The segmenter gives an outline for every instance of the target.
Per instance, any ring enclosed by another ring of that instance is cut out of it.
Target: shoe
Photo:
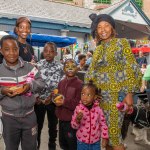
[[[127,144],[125,143],[123,144],[125,149],[127,149]]]
[[[136,144],[140,144],[143,140],[144,139],[135,138],[134,141]]]

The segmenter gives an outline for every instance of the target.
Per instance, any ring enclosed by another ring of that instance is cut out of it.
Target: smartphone
[[[118,98],[119,102],[122,102],[126,96],[126,94],[124,92],[120,91],[118,95]]]

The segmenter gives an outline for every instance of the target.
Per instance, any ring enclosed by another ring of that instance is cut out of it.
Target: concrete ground
[[[127,137],[125,140],[125,144],[127,145],[127,150],[150,150],[150,145],[145,145],[143,141],[138,142],[140,143],[135,143],[134,141],[134,137],[136,137],[132,134],[131,133],[132,128],[130,125]],[[148,139],[150,142],[150,130],[149,128],[148,135]]]
[[[134,135],[131,134],[131,126],[129,129],[128,135],[125,141],[125,142],[127,145],[127,150],[150,150],[150,146],[146,145],[141,141],[139,144],[135,144],[134,141]],[[47,125],[48,127],[47,122],[47,120],[45,120],[44,127],[42,133],[42,138],[41,149],[39,150],[48,150],[48,130]],[[4,148],[3,139],[0,139],[0,150],[4,150]],[[57,142],[57,150],[61,150],[58,143],[58,139]],[[148,133],[148,138],[150,142],[150,130]]]

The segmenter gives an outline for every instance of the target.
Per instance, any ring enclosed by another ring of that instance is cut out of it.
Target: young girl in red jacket
[[[81,92],[81,100],[79,104],[76,108],[72,117],[72,119],[71,124],[74,129],[77,129],[77,134],[76,132],[77,140],[77,148],[78,150],[89,149],[100,150],[100,140],[102,137],[102,147],[106,147],[106,146],[108,139],[108,128],[105,121],[104,115],[102,110],[99,106],[99,102],[95,100],[96,98],[97,91],[98,91],[92,81],[90,81],[90,82],[84,85]]]

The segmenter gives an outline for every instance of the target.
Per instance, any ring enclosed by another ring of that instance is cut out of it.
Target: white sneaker
[[[125,149],[127,149],[127,144],[125,143],[123,144]]]

